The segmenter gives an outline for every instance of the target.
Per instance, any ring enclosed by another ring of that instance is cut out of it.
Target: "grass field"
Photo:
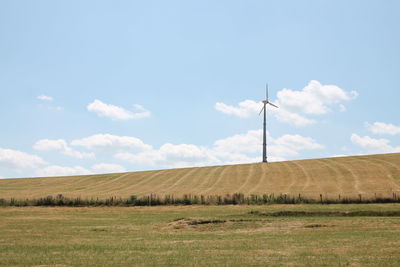
[[[258,214],[280,211],[332,212],[373,211],[377,212],[400,211],[400,204],[379,204],[363,205],[282,205],[260,206],[201,206],[131,207],[60,208],[28,207],[0,207],[0,266],[160,266],[169,265],[194,266],[397,266],[400,261],[400,217],[362,216],[364,217],[320,216],[280,216],[274,217],[262,216]]]
[[[384,154],[378,155],[305,160],[297,161],[278,162],[265,164],[260,163],[222,166],[177,169],[153,171],[68,177],[24,179],[0,179],[0,198],[35,198],[60,194],[69,197],[92,197],[106,198],[112,196],[125,198],[134,195],[140,196],[154,193],[161,196],[167,194],[181,195],[186,194],[207,195],[216,194],[221,195],[238,192],[246,194],[287,194],[296,196],[300,194],[307,197],[317,197],[321,194],[329,198],[335,198],[339,195],[351,197],[356,197],[361,193],[364,197],[383,196],[391,196],[393,192],[400,193],[400,154]]]
[[[341,205],[299,204],[295,205],[180,206],[132,207],[0,207],[0,266],[158,266],[169,265],[194,266],[398,266],[400,259],[400,204],[353,204]],[[400,154],[377,155],[282,162],[263,164],[250,164],[97,175],[71,177],[0,180],[0,198],[36,198],[60,194],[68,197],[97,198],[140,196],[155,193],[159,195],[170,194],[221,195],[238,192],[246,194],[285,194],[318,197],[322,194],[326,197],[369,195],[385,196],[400,191]]]

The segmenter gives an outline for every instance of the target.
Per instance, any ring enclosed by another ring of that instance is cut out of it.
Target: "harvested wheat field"
[[[104,198],[115,196],[124,198],[133,195],[141,196],[153,193],[161,196],[171,194],[178,196],[185,194],[204,195],[241,193],[248,194],[287,194],[297,196],[318,197],[322,194],[327,197],[335,198],[339,195],[346,197],[354,197],[360,194],[365,197],[382,196],[390,196],[394,193],[400,192],[400,153],[376,155],[343,157],[293,161],[219,166],[175,169],[152,171],[66,177],[52,178],[8,179],[0,180],[0,198],[35,198],[50,195],[62,194],[68,197],[93,197]]]

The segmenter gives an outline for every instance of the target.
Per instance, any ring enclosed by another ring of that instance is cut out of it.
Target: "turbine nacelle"
[[[264,109],[265,109],[266,105],[270,105],[276,108],[280,108],[278,106],[270,102],[269,103],[268,96],[268,83],[266,86],[266,100],[263,100],[262,102],[264,106],[262,108],[259,114],[260,115]]]
[[[266,107],[266,105],[270,105],[276,108],[280,108],[278,106],[266,100],[262,101],[262,102],[264,105],[260,111],[259,115],[261,115],[261,114]]]
[[[265,100],[261,102],[265,105],[264,106],[268,104],[276,108],[280,108],[278,106],[266,100]]]

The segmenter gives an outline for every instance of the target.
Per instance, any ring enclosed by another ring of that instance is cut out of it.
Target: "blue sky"
[[[400,5],[397,1],[134,1],[14,1],[2,0],[0,7],[0,178],[83,174],[253,162],[261,160],[261,136],[262,118],[257,115],[264,96],[265,82],[269,83],[271,100],[280,106],[279,110],[268,109],[269,155],[271,161],[392,152],[400,152],[399,90],[400,50],[399,18]]]

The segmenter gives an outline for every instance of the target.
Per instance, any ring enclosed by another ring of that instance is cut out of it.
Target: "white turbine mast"
[[[269,101],[268,94],[268,84],[266,84],[266,99],[262,101],[263,105],[263,106],[259,114],[260,116],[263,111],[264,111],[263,130],[263,155],[262,162],[268,163],[267,162],[267,143],[266,126],[266,110],[267,112],[266,106],[269,105],[273,106],[273,107],[277,108],[279,107]]]

